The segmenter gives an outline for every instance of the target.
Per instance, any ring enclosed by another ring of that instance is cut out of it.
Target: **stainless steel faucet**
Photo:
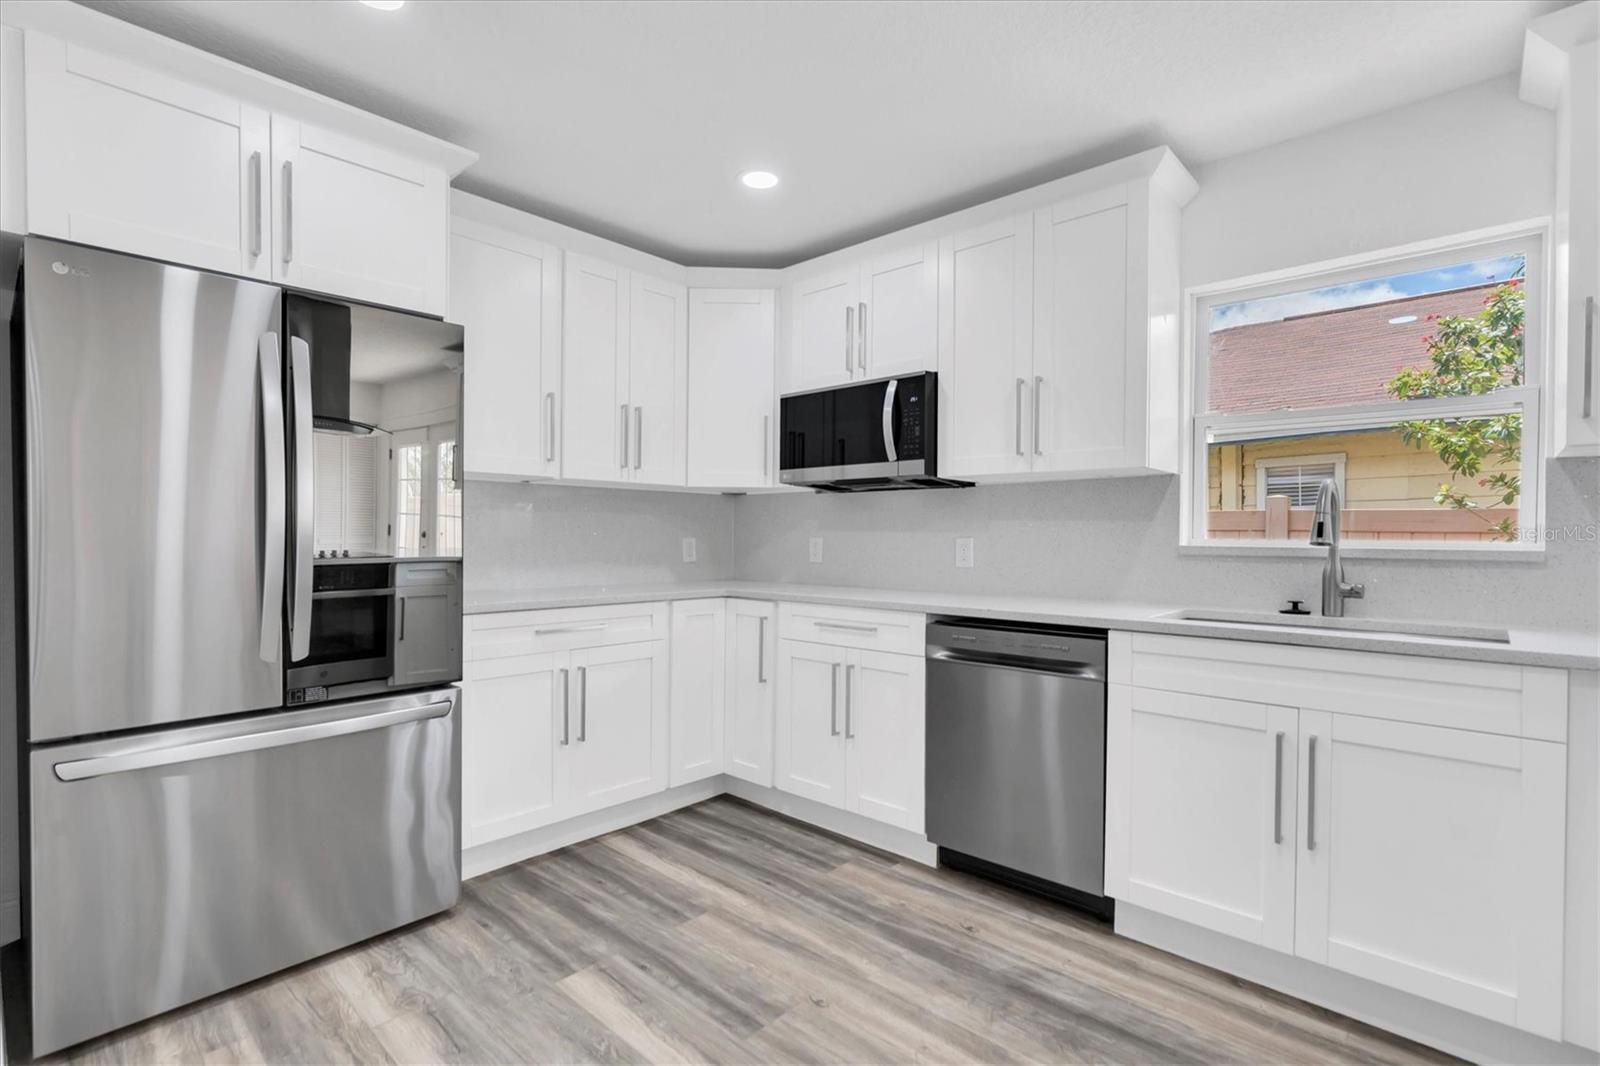
[[[1345,582],[1340,553],[1342,503],[1340,493],[1334,479],[1328,478],[1321,483],[1312,523],[1310,544],[1328,547],[1328,555],[1323,574],[1321,590],[1321,614],[1328,617],[1342,617],[1345,613],[1344,600],[1352,598],[1364,598],[1364,584]]]

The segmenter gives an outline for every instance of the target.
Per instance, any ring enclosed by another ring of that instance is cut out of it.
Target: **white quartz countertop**
[[[1600,670],[1600,635],[1576,631],[1511,629],[1508,643],[1365,631],[1348,631],[1167,618],[1181,607],[1208,607],[1204,604],[1161,605],[1025,596],[988,595],[728,580],[690,583],[577,587],[507,592],[503,595],[479,596],[465,604],[465,614],[474,614],[718,597],[798,602],[1074,626],[1207,637],[1540,666]]]

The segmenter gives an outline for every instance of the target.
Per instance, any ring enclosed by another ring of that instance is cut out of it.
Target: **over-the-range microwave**
[[[954,487],[971,484],[938,476],[937,373],[927,372],[784,395],[780,401],[780,482],[828,491],[847,492]]]

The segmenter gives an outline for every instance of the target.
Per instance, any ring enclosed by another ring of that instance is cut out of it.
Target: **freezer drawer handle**
[[[62,781],[68,782],[285,746],[339,736],[371,731],[444,716],[451,711],[453,701],[440,701],[367,715],[265,731],[249,734],[58,763],[54,767],[55,776]]]

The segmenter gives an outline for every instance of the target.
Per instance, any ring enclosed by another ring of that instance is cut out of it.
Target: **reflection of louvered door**
[[[329,433],[316,433],[314,447],[314,486],[315,490],[314,527],[315,548],[319,551],[376,552],[379,545],[380,448],[376,437],[359,437]]]

